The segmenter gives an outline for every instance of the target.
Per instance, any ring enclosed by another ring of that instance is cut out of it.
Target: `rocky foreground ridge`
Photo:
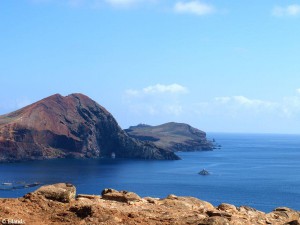
[[[180,159],[174,153],[158,147],[151,143],[146,143],[130,137],[121,129],[112,115],[103,107],[88,97],[82,94],[72,94],[65,97],[55,94],[14,112],[0,116],[0,162],[20,161],[29,160],[72,157],[87,158],[110,157],[112,153],[116,153],[116,157],[125,158],[158,159]]]
[[[300,225],[300,212],[284,207],[276,209],[268,214],[249,207],[244,206],[238,207],[228,204],[222,204],[216,207],[207,202],[191,197],[180,197],[172,195],[162,199],[148,197],[142,198],[135,193],[110,189],[106,189],[102,191],[102,195],[86,195],[80,194],[76,196],[76,188],[70,184],[61,183],[47,186],[43,186],[34,192],[17,199],[0,199],[0,221],[4,224],[8,221],[14,221],[14,224],[29,224],[33,225],[48,224],[56,225],[54,224],[95,225],[114,225],[118,224],[131,225],[137,224],[146,225],[166,225],[170,224],[175,225],[187,224],[194,225],[251,225],[262,224],[285,225]]]
[[[152,142],[159,147],[173,152],[180,151],[203,151],[212,150],[215,148],[220,147],[215,143],[207,139],[205,132],[184,123],[169,122],[161,125],[156,126],[152,126],[144,124],[140,124],[136,126],[132,126],[125,130],[129,136],[141,140],[148,141]]]

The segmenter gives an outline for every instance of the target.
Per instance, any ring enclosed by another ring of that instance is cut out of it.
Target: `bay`
[[[0,164],[0,183],[30,183],[39,182],[43,184],[49,184],[61,182],[67,182],[76,185],[78,193],[93,194],[100,194],[104,188],[133,191],[142,196],[165,197],[169,194],[184,196],[193,196],[210,202],[215,205],[225,202],[238,206],[245,205],[256,208],[263,211],[268,212],[279,206],[286,206],[300,211],[300,135],[258,134],[233,134],[209,133],[208,138],[214,138],[223,148],[212,151],[202,152],[177,152],[183,160],[175,161],[159,161],[112,159],[61,159],[4,164]],[[8,191],[0,191],[0,198],[20,197],[27,193],[36,189],[37,188],[19,189]],[[212,174],[203,177],[197,173],[204,168]]]

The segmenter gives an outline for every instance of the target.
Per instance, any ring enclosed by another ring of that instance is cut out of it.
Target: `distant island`
[[[73,157],[78,158],[91,158],[110,157],[113,153],[116,157],[123,158],[156,159],[162,159],[175,160],[180,158],[172,152],[166,149],[161,148],[150,142],[145,142],[132,138],[124,131],[120,127],[112,115],[103,107],[88,97],[82,94],[72,94],[65,97],[55,94],[14,112],[0,116],[0,162],[10,162],[32,160]]]
[[[205,132],[184,123],[169,122],[161,125],[156,126],[152,126],[145,124],[140,124],[136,126],[132,126],[125,130],[129,136],[143,141],[148,141],[153,143],[157,146],[164,149],[174,152],[181,151],[207,151],[212,150],[220,146],[213,141],[211,141],[206,138],[206,134]]]

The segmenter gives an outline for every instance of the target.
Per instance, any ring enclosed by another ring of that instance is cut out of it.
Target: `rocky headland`
[[[88,97],[82,94],[72,94],[65,97],[55,94],[14,112],[0,116],[0,162],[8,162],[30,160],[60,158],[70,157],[85,158],[89,158],[110,157],[112,153],[121,158],[160,159],[180,159],[174,153],[165,149],[158,147],[154,144],[149,142],[143,142],[130,137],[119,126],[117,122],[112,115],[103,107]]]
[[[187,224],[194,225],[261,225],[265,224],[282,225],[300,225],[300,212],[284,207],[277,208],[269,213],[262,212],[250,207],[244,206],[236,207],[236,206],[224,203],[216,207],[208,202],[191,197],[182,197],[170,195],[162,199],[147,197],[143,198],[132,192],[122,191],[118,191],[111,189],[106,189],[102,191],[101,195],[88,195],[80,194],[76,195],[76,188],[70,184],[62,183],[40,187],[39,189],[20,198],[14,199],[0,199],[0,223],[5,224],[29,224],[34,225],[47,224],[56,225],[113,225],[117,224],[132,225],[138,224],[145,225],[183,225]]]
[[[152,142],[159,147],[173,152],[180,151],[203,151],[212,150],[215,148],[220,147],[215,143],[207,139],[205,132],[191,126],[187,124],[181,123],[171,122],[156,126],[152,126],[144,124],[140,124],[136,126],[132,126],[125,130],[129,136],[140,140]]]

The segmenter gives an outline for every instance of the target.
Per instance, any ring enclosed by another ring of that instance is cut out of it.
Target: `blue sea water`
[[[286,206],[300,211],[300,135],[246,134],[229,134],[211,133],[208,138],[214,138],[223,147],[219,150],[202,152],[179,152],[178,155],[183,159],[178,161],[155,161],[112,159],[84,160],[66,159],[4,164],[0,164],[0,183],[7,182],[24,182],[28,183],[39,182],[46,184],[61,182],[70,182],[77,186],[78,193],[95,194],[100,194],[104,188],[112,188],[120,190],[127,190],[135,192],[142,196],[165,197],[170,193],[182,196],[193,196],[210,202],[215,205],[225,202],[239,206],[246,205],[268,212],[279,206]],[[29,188],[10,191],[0,191],[0,197],[19,197],[37,188]],[[208,176],[202,176],[197,173],[204,168],[212,173]]]

